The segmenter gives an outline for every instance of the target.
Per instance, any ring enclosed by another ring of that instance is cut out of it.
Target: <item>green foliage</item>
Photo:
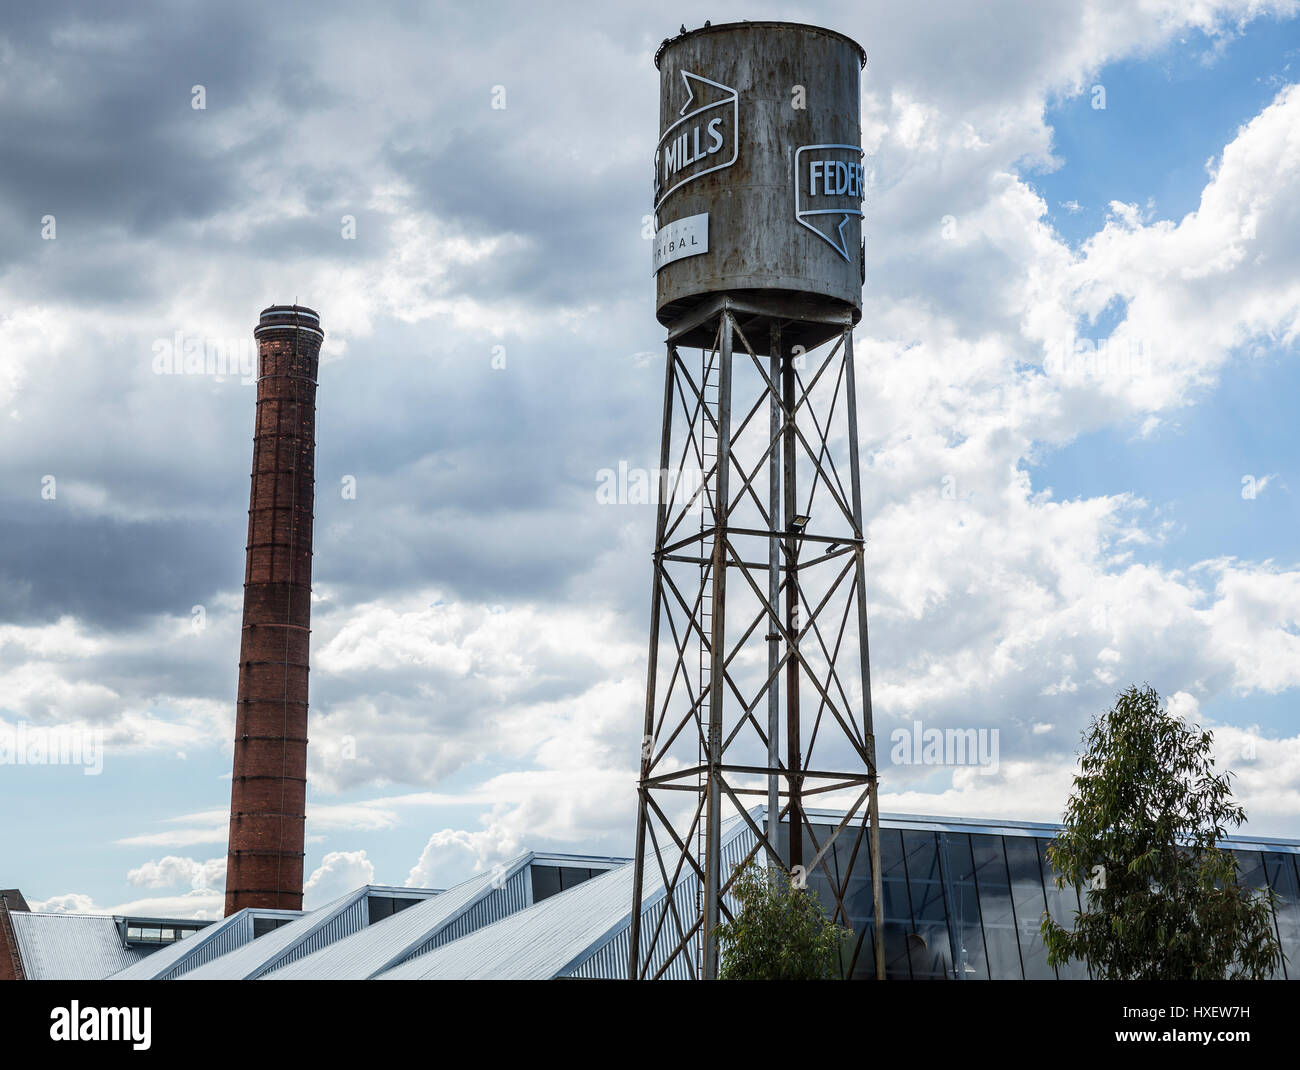
[[[1237,863],[1229,851],[1216,849],[1228,830],[1245,822],[1244,809],[1231,801],[1230,773],[1215,774],[1210,732],[1187,726],[1160,706],[1159,696],[1150,686],[1123,691],[1113,709],[1095,719],[1083,736],[1086,747],[1064,817],[1064,830],[1047,850],[1059,887],[1079,887],[1085,905],[1070,932],[1046,916],[1041,925],[1050,963],[1060,965],[1070,959],[1085,959],[1097,979],[1265,979],[1281,962],[1281,952],[1272,930],[1271,893],[1255,893],[1238,883]]]
[[[741,906],[733,921],[720,923],[717,930],[721,955],[720,978],[726,980],[808,980],[840,978],[843,954],[852,946],[853,931],[831,923],[812,889],[792,885],[786,874],[770,871],[752,862],[737,872],[732,891]]]

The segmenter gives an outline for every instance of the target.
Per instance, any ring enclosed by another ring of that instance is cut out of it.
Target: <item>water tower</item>
[[[747,821],[755,845],[746,857],[803,881],[814,875],[833,920],[847,920],[845,857],[870,870],[875,928],[854,951],[883,978],[876,767],[869,676],[865,573],[852,331],[861,316],[863,166],[858,91],[866,54],[854,41],[834,31],[789,23],[747,22],[704,27],[664,42],[654,58],[660,74],[660,127],[654,162],[655,269],[658,319],[668,329],[659,488],[629,967],[630,977],[717,976],[716,927],[736,909],[730,892],[736,861],[720,856],[724,822]],[[830,835],[817,833],[807,811],[818,807],[837,813]]]

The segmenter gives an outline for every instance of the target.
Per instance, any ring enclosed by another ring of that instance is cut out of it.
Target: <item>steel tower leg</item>
[[[628,973],[631,981],[639,978],[640,909],[643,893],[646,830],[648,819],[648,789],[645,784],[651,763],[656,695],[656,666],[660,635],[660,618],[662,595],[662,547],[671,491],[669,475],[674,388],[674,377],[677,349],[671,343],[667,347],[659,469],[657,475],[659,491],[656,526],[647,688],[643,733],[640,751],[641,778],[638,787],[638,820],[635,844],[634,871],[634,910],[630,919]]]
[[[715,480],[715,519],[712,574],[713,590],[709,718],[707,751],[708,771],[707,829],[705,870],[704,955],[704,980],[716,979],[718,966],[717,930],[720,871],[722,747],[723,711],[725,679],[727,553],[731,427],[732,319],[729,311],[723,311],[719,373],[717,470]]]
[[[780,700],[780,636],[775,620],[766,621],[768,652],[768,682],[767,708],[768,758],[767,835],[773,846],[779,843],[780,819],[780,722],[779,716]],[[773,530],[768,540],[768,604],[777,606],[780,600],[781,546],[773,524]],[[768,499],[769,516],[773,519],[781,514],[781,462],[774,444],[768,459],[769,488]],[[769,376],[772,383],[779,383],[781,374],[781,327],[774,323],[770,330]],[[779,442],[781,435],[781,403],[775,392],[769,391],[769,437],[772,444]],[[769,866],[779,867],[779,858],[769,857]]]
[[[787,415],[783,437],[783,463],[782,479],[784,504],[785,556],[785,624],[788,636],[786,670],[788,809],[789,838],[788,867],[792,874],[801,874],[803,866],[803,826],[800,777],[801,761],[800,688],[800,664],[798,656],[799,610],[799,578],[798,569],[799,539],[793,524],[798,511],[796,478],[798,442],[796,421]],[[795,373],[792,354],[784,354],[782,364],[781,386],[783,407],[787,413],[794,414],[796,406]]]
[[[856,533],[859,539],[855,552],[856,580],[864,735],[869,761],[870,814],[869,847],[874,918],[873,946],[876,976],[878,980],[885,980],[885,968],[883,938],[883,906],[882,877],[880,869],[880,839],[877,770],[871,692],[865,574],[865,541],[861,496],[861,484],[853,342],[852,328],[845,331],[844,340],[852,503]]]

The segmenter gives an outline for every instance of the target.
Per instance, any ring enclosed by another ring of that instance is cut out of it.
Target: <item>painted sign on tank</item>
[[[738,157],[738,122],[739,106],[737,90],[692,72],[681,70],[684,102],[679,113],[681,117],[663,131],[655,152],[654,207],[656,212],[671,192],[704,175],[731,166]]]
[[[847,144],[813,144],[799,147],[795,152],[794,181],[795,220],[801,225],[811,230],[828,243],[848,262],[851,258],[845,229],[852,218],[862,216],[861,204],[864,196],[864,180],[863,153],[859,146]]]
[[[701,213],[667,223],[654,235],[653,268],[655,274],[667,264],[679,259],[708,252],[708,213]]]

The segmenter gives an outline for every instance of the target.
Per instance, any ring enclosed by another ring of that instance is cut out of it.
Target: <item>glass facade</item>
[[[1068,927],[1080,905],[1074,888],[1057,889],[1046,853],[1047,837],[1035,834],[944,831],[894,826],[880,829],[886,973],[889,979],[1088,979],[1086,965],[1073,962],[1057,969],[1049,965],[1040,930],[1043,914]],[[873,978],[872,943],[873,912],[869,854],[865,832],[854,827],[840,834],[807,880],[829,915],[855,932],[853,978]],[[1271,888],[1278,898],[1275,914],[1276,931],[1287,961],[1275,976],[1300,980],[1300,871],[1293,853],[1234,850],[1244,884],[1255,889]],[[835,829],[829,822],[805,833],[804,858],[811,862]],[[782,826],[779,848],[788,852],[788,826]],[[837,900],[836,889],[845,888],[842,901]]]
[[[1285,958],[1283,969],[1288,979],[1300,979],[1300,866],[1296,854],[1264,853],[1262,859],[1267,883],[1277,897],[1275,905],[1275,920],[1278,936]]]

